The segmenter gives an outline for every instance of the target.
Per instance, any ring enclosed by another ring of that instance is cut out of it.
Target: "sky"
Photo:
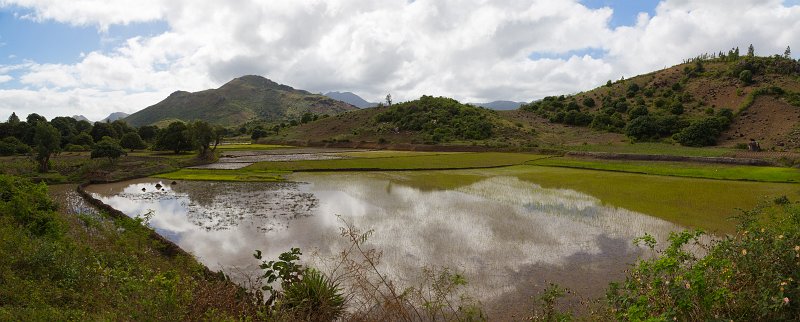
[[[116,111],[131,113],[157,103],[176,90],[195,91],[218,87],[238,76],[253,74],[311,92],[350,91],[370,101],[379,101],[390,92],[395,101],[413,100],[422,95],[448,96],[463,102],[485,102],[497,100],[532,101],[546,96],[575,93],[598,87],[610,79],[626,78],[671,66],[697,55],[753,45],[758,55],[782,54],[788,45],[795,48],[794,59],[800,54],[800,0],[381,0],[295,0],[291,1],[219,0],[0,0],[0,121],[15,112],[21,117],[33,112],[47,117],[81,115],[97,121]]]

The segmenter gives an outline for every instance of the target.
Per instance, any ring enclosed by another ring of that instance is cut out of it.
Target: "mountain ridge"
[[[355,106],[279,83],[258,75],[246,75],[234,79],[215,89],[208,89],[196,92],[176,91],[160,102],[132,114],[124,120],[132,126],[138,126],[154,124],[161,125],[176,120],[187,121],[202,120],[216,125],[227,126],[238,126],[249,121],[260,120],[275,122],[298,119],[305,113],[320,114],[334,114],[357,109]]]

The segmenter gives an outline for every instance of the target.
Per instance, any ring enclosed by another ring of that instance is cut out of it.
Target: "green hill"
[[[429,143],[468,144],[472,142],[481,142],[502,141],[513,138],[522,139],[531,135],[530,128],[524,128],[498,116],[497,111],[460,103],[453,99],[441,97],[423,96],[419,99],[392,105],[354,111],[283,129],[276,135],[270,136],[266,140],[303,141],[330,141],[412,143]]]
[[[217,89],[211,89],[193,93],[182,91],[175,92],[161,102],[130,115],[125,120],[129,125],[137,126],[166,123],[172,120],[180,120],[184,121],[201,120],[224,126],[237,126],[252,120],[263,120],[274,122],[300,118],[304,113],[323,114],[332,115],[356,109],[354,106],[320,95],[313,94],[303,90],[298,90],[286,85],[279,84],[260,76],[249,75],[234,79]]]
[[[572,128],[583,128],[608,133],[619,133],[634,141],[654,141],[696,146],[718,145],[731,147],[746,144],[751,139],[757,140],[764,149],[787,150],[800,148],[800,63],[790,58],[778,56],[769,57],[739,56],[732,51],[727,54],[705,55],[670,68],[631,78],[608,83],[593,90],[573,95],[549,97],[523,105],[518,112],[507,114],[510,119],[533,118],[540,122]]]

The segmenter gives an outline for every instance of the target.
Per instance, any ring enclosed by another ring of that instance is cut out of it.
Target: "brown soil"
[[[762,149],[782,151],[800,148],[800,133],[791,134],[797,131],[800,120],[800,108],[793,106],[774,96],[762,96],[757,98],[752,106],[735,118],[730,128],[720,136],[720,146],[733,146],[740,143],[747,143],[751,139],[757,140]]]

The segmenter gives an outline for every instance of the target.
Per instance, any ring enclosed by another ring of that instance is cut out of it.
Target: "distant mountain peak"
[[[514,110],[519,108],[523,103],[519,102],[503,100],[496,101],[485,103],[469,103],[472,105],[480,106],[486,108],[496,110]]]
[[[333,99],[347,103],[360,108],[364,108],[373,107],[377,105],[377,103],[368,102],[359,96],[351,92],[343,92],[333,91],[325,94],[324,95]]]
[[[122,112],[115,112],[113,113],[112,113],[107,117],[101,120],[100,122],[113,122],[117,120],[123,119],[129,116],[130,114]]]

